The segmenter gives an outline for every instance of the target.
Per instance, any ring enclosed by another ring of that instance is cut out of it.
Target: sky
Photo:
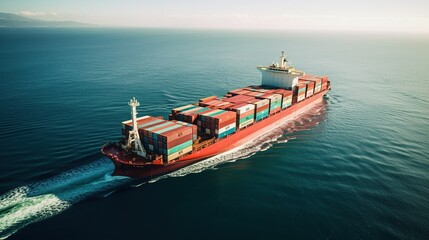
[[[199,0],[153,0],[149,1],[145,0],[92,0],[0,0],[0,12],[14,13],[23,16],[46,20],[69,20],[95,24],[103,26],[126,27],[154,27],[179,28],[232,29],[302,30],[335,31],[395,32],[402,33],[420,33],[429,34],[429,0],[353,0],[302,0],[298,1],[278,0],[255,1],[251,0]]]

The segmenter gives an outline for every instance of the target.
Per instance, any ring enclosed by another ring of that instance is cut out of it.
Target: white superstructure
[[[266,67],[258,66],[257,68],[262,74],[262,85],[275,87],[287,89],[292,89],[298,82],[298,77],[304,75],[305,73],[301,71],[297,70],[293,66],[288,66],[288,62],[282,50],[280,57],[280,62]]]

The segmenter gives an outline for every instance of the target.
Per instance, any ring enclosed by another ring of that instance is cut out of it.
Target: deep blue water
[[[428,239],[429,228],[429,37],[425,36],[260,32],[134,29],[0,29],[0,191],[0,238],[12,234],[9,239],[99,239],[166,239],[233,239]],[[129,118],[128,100],[135,95],[142,104],[140,114],[167,116],[170,109],[209,95],[222,95],[230,89],[259,83],[260,75],[255,66],[270,64],[283,49],[296,68],[319,75],[330,75],[332,90],[323,102],[295,121],[286,122],[283,126],[237,151],[215,158],[147,183],[136,182],[124,177],[112,177],[113,164],[98,154],[101,144],[120,137],[120,122]]]

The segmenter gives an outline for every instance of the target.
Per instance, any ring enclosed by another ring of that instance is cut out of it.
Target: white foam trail
[[[6,238],[28,224],[42,220],[60,213],[74,204],[88,197],[114,189],[121,185],[131,181],[128,177],[110,176],[114,168],[113,164],[108,159],[104,158],[91,163],[65,172],[49,179],[33,184],[14,189],[0,197],[0,239]]]

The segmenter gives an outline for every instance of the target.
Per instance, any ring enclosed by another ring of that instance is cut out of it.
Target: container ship
[[[227,92],[223,97],[211,96],[199,99],[198,103],[188,104],[172,109],[168,120],[158,117],[147,116],[137,117],[137,108],[140,104],[135,98],[131,99],[128,104],[131,108],[131,120],[122,122],[122,135],[119,141],[106,143],[100,151],[115,163],[115,174],[148,179],[165,174],[238,147],[260,136],[289,119],[293,119],[322,100],[323,96],[330,90],[331,86],[327,76],[319,76],[308,74],[289,65],[283,51],[280,56],[280,61],[271,65],[256,67],[262,74],[262,80],[261,85],[244,87]]]

